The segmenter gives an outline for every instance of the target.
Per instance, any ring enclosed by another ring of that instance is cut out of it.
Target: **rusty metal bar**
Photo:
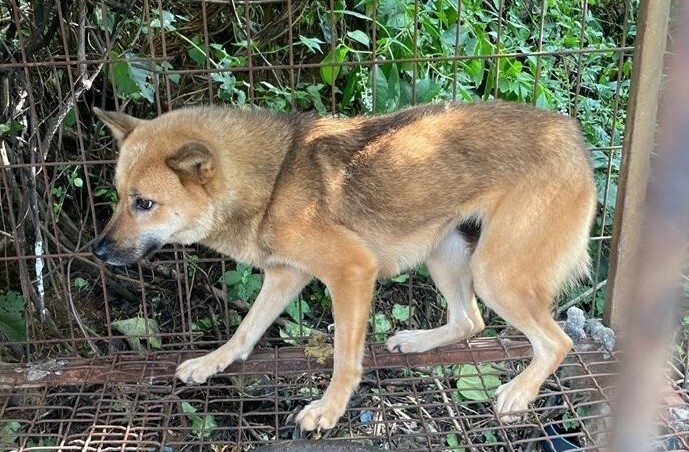
[[[21,367],[10,365],[0,366],[0,386],[20,388],[102,383],[106,380],[111,383],[123,382],[138,382],[143,380],[152,382],[162,378],[168,379],[174,374],[176,366],[183,360],[200,355],[200,353],[158,352],[150,355],[121,354],[114,357],[57,361],[51,360],[52,365],[41,364]],[[404,354],[389,352],[381,343],[369,346],[363,362],[365,368],[409,368],[422,366],[443,365],[525,358],[531,357],[531,347],[527,340],[497,339],[485,338],[456,344],[420,354]],[[331,370],[333,361],[329,358],[320,363],[313,359],[307,358],[303,347],[291,347],[256,349],[246,361],[234,363],[223,372],[227,375],[240,375],[276,372],[280,374],[303,372],[307,369]]]

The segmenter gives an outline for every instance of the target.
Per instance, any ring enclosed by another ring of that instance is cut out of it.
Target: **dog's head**
[[[115,212],[103,232],[93,243],[91,249],[95,256],[111,265],[126,265],[148,256],[167,243],[188,244],[202,240],[206,236],[212,225],[212,206],[210,202],[209,189],[213,184],[216,170],[215,157],[197,127],[186,118],[168,114],[149,121],[141,120],[121,113],[107,112],[95,109],[95,113],[108,127],[117,141],[120,149],[116,170],[115,183],[119,198]]]

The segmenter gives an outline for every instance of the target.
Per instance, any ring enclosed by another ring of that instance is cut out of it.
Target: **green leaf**
[[[439,83],[434,81],[429,78],[424,78],[417,81],[416,86],[416,98],[417,102],[422,103],[427,103],[433,101],[441,92],[443,86]]]
[[[162,26],[168,31],[173,31],[177,29],[173,24],[176,20],[176,16],[168,10],[162,10]],[[151,20],[150,25],[151,28],[161,28],[161,19],[155,18]]]
[[[453,451],[460,452],[464,452],[465,448],[459,448],[460,442],[457,434],[453,433],[448,435],[447,434],[446,440],[447,444],[451,449]]]
[[[431,276],[430,275],[426,265],[423,263],[418,265],[415,269],[416,274],[420,276],[427,277]]]
[[[200,416],[196,414],[197,409],[190,404],[189,402],[183,401],[181,405],[183,412],[192,423],[192,432],[194,436],[201,438],[205,438],[211,435],[212,431],[218,427],[213,415]]]
[[[152,104],[154,100],[155,89],[151,82],[153,77],[153,73],[146,63],[140,62],[117,61],[111,64],[109,75],[110,80],[114,87],[117,94],[120,98],[130,98],[139,99],[143,97]],[[121,55],[113,54],[113,58],[123,58],[127,60],[139,56],[131,52],[126,52]]]
[[[320,84],[310,84],[305,88],[312,102],[315,109],[320,113],[326,113],[326,108],[321,99],[320,90],[324,85]]]
[[[63,121],[62,126],[65,127],[69,128],[73,127],[76,123],[76,115],[74,109],[75,108],[70,108],[67,113]],[[0,127],[1,129],[1,124]]]
[[[450,48],[454,52],[455,45],[458,44],[459,50],[464,45],[467,39],[468,33],[465,31],[461,31],[459,37],[459,41],[457,41],[457,35],[459,28],[459,24],[453,24],[452,26],[442,32],[440,36],[440,40],[442,44]]]
[[[337,14],[341,14],[348,15],[361,19],[369,21],[372,21],[372,18],[363,14],[354,11],[348,10],[333,10],[333,13]]]
[[[385,333],[392,329],[392,325],[388,317],[383,313],[376,313],[374,317],[373,322],[374,330],[376,334]]]
[[[225,271],[223,278],[226,285],[230,287],[235,285],[242,281],[242,273],[239,272],[235,270],[231,270],[226,272]]]
[[[409,274],[407,273],[403,273],[401,274],[391,278],[391,281],[398,283],[403,283],[409,280]]]
[[[321,44],[325,44],[325,42],[317,38],[308,38],[299,34],[299,38],[302,44],[303,44],[313,53],[317,52],[322,53]]]
[[[311,328],[299,323],[286,320],[283,326],[279,330],[279,334],[282,339],[287,343],[291,345],[296,345],[295,338],[306,337],[311,336]]]
[[[486,442],[486,444],[494,444],[498,442],[498,439],[495,434],[492,430],[487,430],[482,433]]]
[[[211,330],[216,323],[213,318],[208,317],[204,317],[192,323],[192,331],[207,331]]]
[[[296,299],[291,301],[286,308],[285,311],[295,322],[301,322],[300,309],[302,314],[308,314],[311,312],[310,308],[308,304],[305,300],[300,299]]]
[[[117,61],[112,63],[109,73],[109,77],[115,91],[119,97],[124,98],[129,97],[138,91],[137,85],[130,76],[128,63],[123,61]],[[113,58],[118,58],[118,55],[112,55]]]
[[[183,413],[188,414],[193,414],[197,412],[196,408],[192,406],[189,402],[183,401],[181,405]]]
[[[393,305],[392,312],[392,317],[397,320],[402,322],[406,321],[410,318],[411,314],[411,306],[398,304],[397,303]]]
[[[490,399],[501,382],[494,369],[488,364],[482,364],[477,366],[472,364],[462,364],[455,367],[455,375],[457,379],[456,385],[459,393],[466,399],[476,401],[486,401]]]
[[[375,98],[375,113],[385,113],[388,101],[388,83],[386,78],[381,67],[374,67],[373,71],[375,75],[374,76],[374,81],[376,89]]]
[[[387,27],[401,30],[411,26],[413,22],[412,18],[408,16],[403,12],[398,12],[400,13],[393,14],[388,20],[386,24]]]
[[[474,85],[477,87],[481,84],[484,76],[485,66],[484,60],[480,59],[469,60],[464,66],[464,69],[466,73],[470,78]]]
[[[141,343],[141,339],[145,339],[152,348],[160,349],[162,344],[160,338],[153,336],[160,333],[157,320],[140,317],[135,317],[129,319],[113,321],[111,326],[123,334],[124,334],[133,350],[143,352],[144,348]]]
[[[21,424],[17,421],[10,421],[3,423],[0,432],[0,444],[3,450],[17,450],[10,447],[19,439],[21,428]]]
[[[322,80],[329,85],[333,85],[341,70],[341,65],[344,61],[349,50],[347,47],[340,45],[329,52],[323,59],[321,63],[320,72]]]
[[[370,43],[370,40],[367,34],[360,30],[355,30],[347,32],[347,36],[351,39],[367,47],[369,47]]]
[[[387,112],[391,112],[397,110],[400,98],[401,92],[399,72],[397,64],[392,64],[389,70],[389,74],[387,79],[388,87],[388,104],[386,110]]]
[[[26,327],[24,319],[25,303],[21,295],[17,292],[11,290],[4,293],[0,293],[0,330],[9,340],[17,342],[26,341],[27,337]]]
[[[133,63],[128,63],[130,75],[138,87],[140,95],[142,96],[151,103],[153,103],[155,90],[154,86],[150,83],[149,78],[153,76],[151,70],[145,67],[143,62],[137,62]],[[127,54],[127,58],[133,57],[133,54]]]
[[[194,36],[191,41],[193,44],[187,51],[188,56],[195,62],[198,66],[205,67],[207,55],[200,50],[201,41],[198,36]]]

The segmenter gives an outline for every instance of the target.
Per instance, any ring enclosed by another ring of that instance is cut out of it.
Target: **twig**
[[[597,291],[607,283],[607,279],[601,281],[593,287],[588,289],[573,299],[564,304],[557,309],[558,316],[571,307],[577,305],[581,301]]]
[[[69,301],[70,310],[72,311],[72,315],[78,326],[92,350],[96,356],[100,356],[100,352],[93,341],[90,338],[92,337],[92,333],[88,332],[86,327],[83,323],[74,304],[72,293],[72,286],[69,282],[70,280],[72,259],[70,259],[67,265],[67,293]]]
[[[46,320],[48,311],[45,305],[45,293],[43,269],[44,268],[43,255],[45,251],[45,247],[43,238],[41,217],[38,205],[37,182],[37,155],[40,149],[34,146],[30,154],[30,162],[28,186],[29,209],[34,227],[34,253],[36,257],[34,265],[36,280],[36,288],[39,317],[42,322]]]
[[[80,77],[81,83],[77,85],[73,95],[68,95],[62,104],[56,116],[56,118],[48,128],[41,145],[43,150],[43,159],[46,159],[50,143],[54,137],[58,129],[71,109],[84,92],[90,90],[94,80],[98,77],[104,64],[105,63],[100,63],[90,76],[86,76],[86,72]]]
[[[463,431],[457,420],[456,414],[452,408],[449,398],[448,398],[440,381],[436,378],[434,378],[434,382],[440,391],[440,394],[447,411],[454,426],[457,432]]]

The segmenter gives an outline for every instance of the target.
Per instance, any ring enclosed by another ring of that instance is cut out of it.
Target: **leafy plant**
[[[405,322],[409,320],[412,314],[413,308],[411,305],[402,305],[397,303],[393,305],[391,313],[392,317],[399,322]]]
[[[188,402],[184,401],[181,403],[182,411],[192,423],[192,435],[198,438],[208,438],[217,426],[214,416],[209,414],[204,416],[197,415],[197,409]]]
[[[463,399],[468,400],[484,402],[490,399],[501,382],[495,369],[489,364],[481,364],[477,365],[471,364],[461,364],[454,367],[454,373],[457,380],[456,382],[457,392]]]
[[[17,421],[9,421],[3,423],[0,432],[0,446],[9,450],[12,449],[10,446],[14,445],[19,437],[21,429],[21,424]]]
[[[562,418],[562,424],[563,428],[567,431],[577,430],[581,424],[579,420],[585,413],[584,407],[577,407],[574,414],[569,411],[564,414]]]
[[[235,270],[226,271],[223,276],[223,280],[228,288],[228,296],[235,299],[239,299],[243,301],[253,300],[259,292],[262,284],[262,278],[260,274],[254,273],[250,266],[243,264],[237,264]]]
[[[51,190],[51,194],[54,198],[53,205],[53,210],[56,215],[58,215],[57,220],[59,222],[59,215],[62,211],[65,200],[70,197],[70,190],[74,191],[78,191],[82,189],[84,185],[84,180],[81,175],[81,168],[76,165],[59,165],[57,168],[60,178],[57,180],[61,183],[56,183]]]
[[[304,321],[304,315],[310,314],[311,309],[308,303],[304,299],[298,298],[291,301],[286,308],[285,313],[293,320],[286,320],[279,330],[279,335],[287,343],[294,345],[296,344],[295,338],[303,338],[312,335],[312,329],[307,326]]]
[[[460,442],[459,437],[457,434],[453,433],[446,436],[446,442],[450,449],[450,450],[459,452],[463,452],[467,449],[460,447]]]
[[[377,312],[371,320],[373,330],[376,341],[383,341],[387,337],[387,333],[392,329],[392,323],[386,314],[381,312]]]
[[[156,320],[142,317],[136,317],[128,319],[113,321],[110,325],[124,335],[132,349],[139,352],[144,351],[145,348],[140,341],[145,340],[150,347],[156,349],[160,349],[162,345],[160,338],[155,336],[160,333],[158,324]]]
[[[72,282],[75,288],[80,289],[80,290],[86,288],[89,284],[87,280],[81,277],[76,277]]]
[[[0,332],[7,337],[10,341],[19,342],[26,341],[27,337],[26,325],[24,320],[25,302],[20,293],[11,290],[0,292]]]

